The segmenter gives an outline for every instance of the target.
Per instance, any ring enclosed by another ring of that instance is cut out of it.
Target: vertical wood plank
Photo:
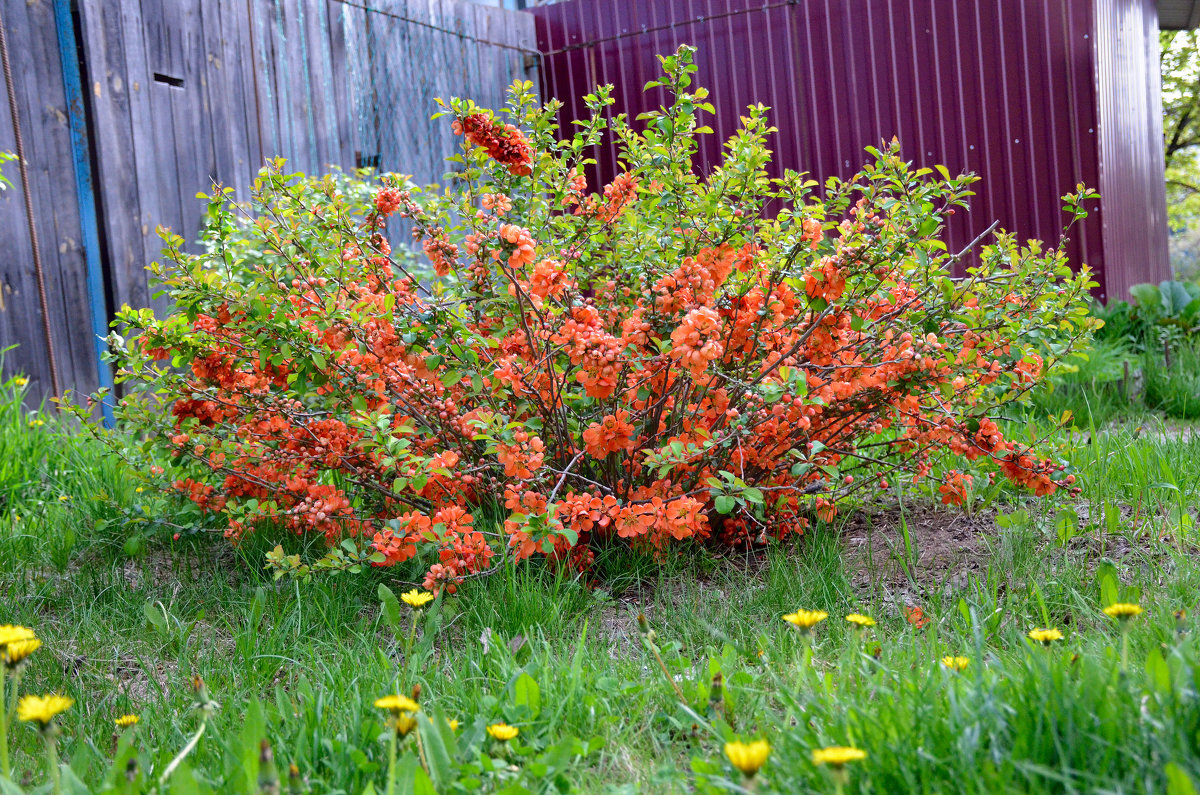
[[[126,28],[130,55],[136,58],[132,38],[137,37],[142,43],[141,57],[145,60],[130,67],[143,69],[141,86],[146,96],[143,106],[132,109],[135,126],[134,148],[138,153],[138,183],[148,212],[143,214],[143,234],[147,264],[161,259],[162,242],[156,230],[161,226],[182,235],[185,229],[183,196],[180,189],[182,183],[179,171],[176,140],[186,136],[186,130],[176,130],[173,94],[183,90],[164,81],[168,78],[185,78],[181,32],[172,17],[168,18],[161,3],[146,2],[138,15],[138,5],[126,4]],[[139,285],[131,278],[128,302],[135,307],[151,306],[150,292],[144,278]]]
[[[129,145],[134,139],[131,92],[122,8],[99,0],[82,0],[79,5],[84,41],[85,64],[92,83],[91,109],[93,113],[92,144],[96,151],[96,192],[106,239],[106,251],[111,287],[117,307],[126,302],[141,305],[145,300],[145,247],[141,231],[142,199],[135,160],[137,148]],[[140,34],[133,46],[141,48]],[[130,302],[130,292],[136,294]]]
[[[244,126],[238,124],[234,113],[235,93],[239,87],[226,62],[227,56],[223,40],[223,10],[220,2],[215,2],[202,9],[200,36],[198,42],[201,47],[199,62],[204,84],[200,99],[203,109],[202,126],[211,142],[213,157],[208,178],[221,184],[236,187],[237,175],[245,169],[246,151]],[[209,192],[208,182],[195,189]]]
[[[355,166],[355,151],[362,151],[363,145],[355,119],[359,105],[357,67],[354,41],[356,21],[365,12],[335,0],[326,0],[325,5],[331,80],[332,102],[331,112],[335,129],[338,162],[346,171]]]
[[[93,341],[79,210],[75,192],[64,178],[64,169],[70,170],[73,162],[61,63],[54,14],[50,3],[28,4],[19,0],[8,0],[3,9],[24,141],[34,219],[42,254],[51,330],[62,387],[83,395],[97,387],[97,367]],[[4,372],[26,371],[31,377],[31,403],[51,393],[47,355],[41,327],[42,320],[24,208],[16,162],[6,169],[15,186],[3,193],[6,204],[5,237],[14,241],[13,256],[0,259],[0,347],[19,346],[4,356]],[[4,147],[11,150],[15,142],[6,106],[3,113]]]
[[[0,258],[0,350],[18,346],[2,355],[0,377],[6,378],[22,372],[30,378],[29,395],[47,395],[51,389],[46,347],[44,343],[32,261],[31,242],[26,223],[24,200],[17,175],[16,161],[5,165],[5,173],[15,187],[0,192],[0,247],[10,255]],[[25,74],[27,78],[34,74],[28,58],[28,47],[15,44],[33,34],[17,3],[10,0],[0,5],[9,44],[15,74]],[[15,133],[6,103],[0,113],[0,149],[15,152]],[[35,127],[25,123],[22,130],[26,141]],[[32,160],[31,152],[26,151],[27,159]],[[44,249],[47,241],[41,240]]]
[[[326,171],[333,165],[344,167],[341,157],[341,145],[335,111],[335,97],[327,2],[314,0],[306,4],[303,20],[303,34],[307,59],[306,66],[309,88],[309,109],[315,140],[319,170]]]
[[[222,174],[222,180],[236,188],[239,201],[247,201],[254,175],[263,162],[260,139],[259,118],[255,88],[256,77],[250,26],[249,5],[245,0],[219,0],[219,10],[221,34],[221,62],[228,82],[226,100],[228,104],[233,146],[234,175]]]

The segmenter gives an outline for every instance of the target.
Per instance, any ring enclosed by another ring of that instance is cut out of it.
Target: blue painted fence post
[[[80,212],[91,322],[100,387],[109,389],[109,397],[101,404],[104,427],[112,427],[114,422],[112,401],[115,397],[111,370],[102,357],[107,351],[108,315],[105,297],[104,275],[99,238],[98,218],[91,172],[90,149],[79,59],[79,52],[69,0],[54,0],[53,5],[60,58],[64,82],[78,205]]]

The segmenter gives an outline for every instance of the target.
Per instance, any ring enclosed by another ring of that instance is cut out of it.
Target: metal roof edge
[[[1200,27],[1200,0],[1158,0],[1157,4],[1160,30],[1188,30]]]

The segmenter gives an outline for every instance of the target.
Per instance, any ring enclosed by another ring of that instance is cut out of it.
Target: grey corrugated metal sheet
[[[1095,0],[1097,100],[1100,143],[1100,190],[1104,209],[1103,228],[1105,287],[1110,296],[1124,297],[1130,285],[1170,277],[1165,200],[1157,11],[1153,0]]]
[[[1057,239],[1063,221],[1059,197],[1081,182],[1101,188],[1096,20],[1093,0],[783,0],[574,0],[536,9],[545,94],[564,100],[564,123],[586,113],[579,99],[597,83],[615,84],[615,112],[627,112],[631,118],[663,101],[660,91],[641,92],[658,68],[655,57],[684,43],[697,44],[698,83],[710,87],[717,114],[699,157],[701,170],[712,166],[746,105],[757,102],[772,106],[774,169],[797,168],[821,177],[852,174],[865,160],[864,147],[897,135],[907,156],[922,165],[944,164],[953,171],[971,170],[983,178],[971,212],[956,214],[947,230],[952,244],[965,244],[995,219],[1022,238]],[[1130,274],[1141,273],[1141,281],[1164,278],[1166,223],[1144,232],[1136,259],[1126,245],[1106,257],[1103,223],[1111,201],[1125,213],[1133,199],[1109,196],[1073,234],[1069,255],[1101,272],[1115,267],[1122,292]],[[1125,35],[1121,49],[1128,72],[1105,75],[1102,91],[1125,91],[1119,107],[1131,107],[1133,91],[1147,91],[1146,74],[1157,61]],[[1153,135],[1147,125],[1132,125],[1107,151],[1111,157],[1127,157],[1133,136]],[[597,179],[610,179],[616,170],[615,150],[597,149]],[[1145,177],[1154,142],[1139,139],[1137,174]],[[1143,22],[1147,0],[1094,0],[1118,8],[1136,7]],[[1140,181],[1137,195],[1148,202],[1152,187]],[[1143,118],[1156,96],[1138,109]],[[1139,218],[1160,224],[1157,214]],[[1117,185],[1133,185],[1132,175]],[[1121,218],[1122,228],[1136,221]]]
[[[1193,29],[1200,25],[1200,0],[1158,0],[1158,19],[1160,28],[1166,30]]]

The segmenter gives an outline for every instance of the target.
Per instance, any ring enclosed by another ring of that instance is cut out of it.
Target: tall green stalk
[[[194,749],[205,732],[208,720],[208,714],[203,714],[200,724],[197,730],[189,741],[179,753],[175,756],[167,767],[159,777],[159,786],[162,787],[167,781],[177,768]]]
[[[3,688],[0,686],[0,760],[3,764],[3,775],[11,780],[11,772],[8,742],[8,731],[17,712],[18,693],[21,677],[22,666],[18,664],[10,673],[11,685],[6,712],[3,703]],[[0,685],[5,681],[5,660],[0,654]]]
[[[1121,648],[1120,671],[1122,676],[1127,675],[1128,669],[1129,634],[1127,621],[1121,622]]]
[[[45,730],[44,735],[46,743],[47,755],[48,776],[52,784],[52,792],[56,795],[61,795],[61,779],[59,770],[57,750],[57,727],[52,725]]]
[[[403,680],[406,686],[410,683],[410,675],[412,651],[415,639],[419,615],[419,611],[413,610],[413,618],[411,628],[406,642],[404,660],[404,675]]]
[[[395,790],[396,778],[397,740],[397,736],[398,732],[395,726],[392,726],[390,734],[389,749],[389,758],[386,795],[394,795]]]
[[[5,690],[7,679],[7,672],[4,654],[0,653],[0,773],[6,778],[11,779],[11,773],[7,735],[7,717],[5,697]]]

